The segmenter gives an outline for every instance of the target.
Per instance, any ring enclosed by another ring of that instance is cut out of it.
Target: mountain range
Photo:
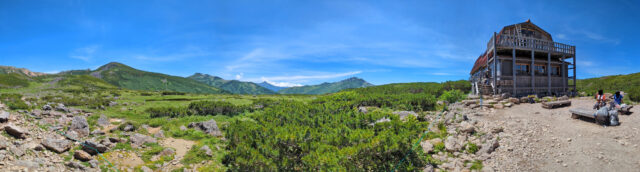
[[[206,74],[199,73],[195,73],[195,74],[188,77],[187,78],[215,87],[220,88],[226,91],[236,94],[276,94],[276,92],[261,86],[255,83],[251,82],[246,82],[235,80],[226,80],[217,76],[213,76]]]
[[[43,73],[33,72],[23,68],[17,68],[9,66],[0,66],[0,78],[8,82],[0,82],[0,86],[5,87],[28,86],[27,80],[32,77],[45,76],[51,76],[60,77],[64,80],[88,80],[104,82],[99,85],[109,84],[115,87],[137,90],[162,91],[171,91],[193,93],[203,93],[216,94],[221,93],[244,94],[323,94],[337,92],[344,89],[372,86],[373,85],[359,78],[350,78],[337,82],[295,87],[281,87],[273,85],[267,82],[257,83],[234,80],[226,80],[220,77],[210,75],[201,73],[196,73],[188,77],[173,76],[164,74],[139,70],[118,62],[111,62],[100,67],[95,70],[88,69],[82,70],[71,70],[49,75]]]

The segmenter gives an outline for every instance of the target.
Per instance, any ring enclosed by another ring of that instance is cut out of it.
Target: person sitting
[[[620,93],[620,91],[619,91],[615,92],[615,93],[613,97],[614,101],[618,107],[619,106],[622,105],[623,101],[623,97]]]
[[[598,90],[598,92],[596,96],[595,97],[597,102],[594,106],[594,110],[595,109],[599,110],[601,107],[606,106],[606,97],[603,92],[603,90]]]

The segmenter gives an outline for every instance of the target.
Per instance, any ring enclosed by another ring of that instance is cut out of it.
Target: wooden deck
[[[497,40],[494,41],[495,37],[496,36],[492,36],[488,44],[488,50],[491,50],[493,47],[493,43],[495,42],[497,49],[507,49],[530,50],[548,52],[555,54],[558,54],[571,57],[575,56],[575,46],[573,46],[561,43],[549,41],[528,37],[518,37],[515,35],[499,35]]]

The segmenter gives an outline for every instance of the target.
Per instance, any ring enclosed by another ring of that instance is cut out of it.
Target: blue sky
[[[0,64],[27,68],[39,72],[55,72],[73,69],[94,69],[113,60],[143,70],[185,77],[198,72],[239,80],[259,82],[266,80],[281,85],[313,84],[336,81],[353,76],[362,78],[374,84],[455,80],[466,79],[476,57],[483,52],[490,37],[504,26],[530,20],[553,35],[555,41],[577,46],[578,78],[639,72],[640,36],[640,3],[636,1],[439,1],[194,1],[76,1],[52,0],[48,1],[0,1]]]

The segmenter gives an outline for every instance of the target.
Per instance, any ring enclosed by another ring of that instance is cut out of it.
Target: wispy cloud
[[[265,80],[263,81],[266,82],[272,85],[280,87],[292,87],[303,86],[303,85],[298,83],[284,82],[276,82]]]
[[[88,46],[80,48],[73,50],[70,56],[72,58],[78,59],[86,62],[91,61],[94,57],[95,52],[99,50],[98,49],[101,47],[98,45],[91,45],[89,46]]]
[[[176,61],[183,60],[195,57],[199,57],[212,55],[213,53],[210,52],[202,49],[198,47],[188,46],[187,46],[173,53],[170,53],[166,54],[149,52],[142,54],[142,53],[130,55],[130,57],[132,57],[135,59],[143,61],[166,62]]]
[[[342,77],[354,75],[362,73],[362,71],[351,71],[353,72],[337,73],[330,74],[312,75],[304,75],[284,76],[279,76],[265,77],[261,77],[261,80],[266,81],[296,81],[300,80],[319,79],[328,79]]]

